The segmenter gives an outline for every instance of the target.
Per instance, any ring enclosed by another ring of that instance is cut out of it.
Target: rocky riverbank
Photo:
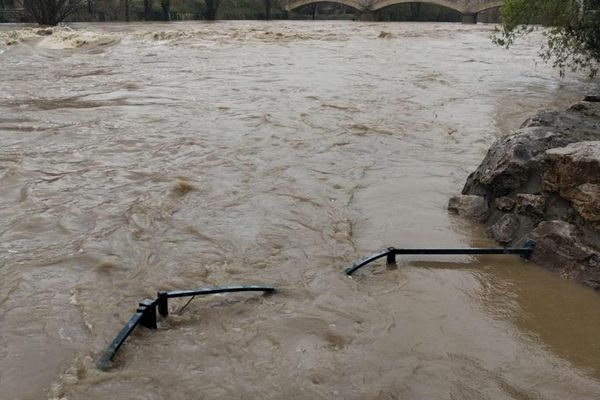
[[[528,238],[536,241],[532,261],[600,291],[600,95],[590,95],[565,111],[543,111],[526,121],[515,133],[497,140],[489,150],[481,164],[468,178],[461,195],[450,198],[449,210],[487,225],[487,234],[502,245],[511,246],[522,244]]]

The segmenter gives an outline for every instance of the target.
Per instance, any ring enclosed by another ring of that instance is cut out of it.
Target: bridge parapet
[[[359,11],[376,11],[392,5],[407,3],[426,3],[440,5],[460,12],[464,14],[476,14],[491,8],[498,7],[504,4],[505,0],[326,0],[329,2],[341,4],[351,7]],[[283,0],[284,10],[290,11],[305,5],[322,2],[325,0]]]

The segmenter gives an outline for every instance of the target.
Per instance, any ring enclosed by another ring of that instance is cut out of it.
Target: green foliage
[[[541,26],[547,41],[539,54],[544,60],[552,62],[554,67],[558,69],[562,77],[568,70],[575,71],[580,70],[587,71],[590,77],[596,76],[599,72],[600,60],[600,0],[507,0],[502,9],[502,27],[495,30],[492,39],[494,43],[507,48],[511,46],[517,38],[530,33]]]

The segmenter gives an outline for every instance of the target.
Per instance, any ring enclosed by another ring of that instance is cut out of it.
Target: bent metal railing
[[[196,296],[225,293],[238,292],[258,292],[271,293],[275,291],[275,287],[265,286],[247,285],[249,286],[235,286],[191,289],[193,290],[164,291],[158,292],[156,300],[146,299],[139,303],[138,307],[127,323],[116,336],[96,363],[97,367],[102,370],[108,369],[113,359],[121,346],[138,324],[150,329],[157,329],[157,311],[161,316],[165,317],[169,314],[168,305],[168,298],[191,297],[190,301]]]
[[[139,303],[138,307],[127,323],[119,332],[96,363],[97,367],[102,370],[108,369],[117,352],[134,329],[139,325],[152,329],[157,329],[157,312],[164,318],[169,315],[168,298],[190,297],[183,310],[195,296],[236,292],[258,292],[271,293],[275,291],[275,287],[251,285],[248,286],[238,286],[203,288],[188,290],[166,291],[157,292],[157,299],[146,299]],[[351,275],[363,267],[385,256],[387,264],[395,264],[397,255],[482,255],[505,254],[515,254],[528,259],[533,251],[535,244],[533,240],[528,240],[519,248],[432,248],[410,249],[399,249],[391,247],[381,252],[371,255],[353,263],[351,267],[344,270],[347,275]]]
[[[352,266],[344,270],[347,275],[351,275],[361,268],[381,258],[386,257],[386,261],[388,265],[396,263],[396,255],[483,255],[506,254],[514,254],[519,255],[524,258],[529,258],[533,251],[535,244],[534,240],[527,240],[521,248],[433,248],[411,249],[399,249],[392,247],[387,248],[386,250],[363,258],[353,263]]]

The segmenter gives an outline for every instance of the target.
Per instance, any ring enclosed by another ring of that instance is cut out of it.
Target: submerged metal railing
[[[347,275],[351,275],[361,268],[381,258],[386,257],[386,261],[388,265],[396,263],[396,255],[479,255],[510,254],[519,255],[524,258],[529,258],[533,251],[535,244],[534,240],[527,240],[521,248],[432,248],[410,249],[401,249],[390,247],[383,251],[366,257],[353,263],[351,267],[345,269],[344,271]]]
[[[190,297],[189,301],[183,306],[182,311],[195,296],[236,292],[259,292],[270,293],[275,291],[275,287],[250,285],[251,286],[238,286],[203,288],[187,290],[165,291],[158,292],[156,300],[146,299],[139,303],[138,307],[127,323],[119,332],[96,363],[97,367],[102,370],[108,369],[117,352],[134,329],[139,325],[151,329],[157,329],[157,312],[163,317],[167,317],[169,313],[168,304],[168,298]],[[351,275],[363,267],[377,260],[385,257],[388,264],[395,264],[397,255],[477,255],[510,254],[519,255],[524,258],[529,258],[533,251],[535,244],[533,240],[527,240],[521,248],[431,248],[409,249],[388,248],[384,251],[371,255],[353,263],[351,267],[344,270],[347,275]]]
[[[191,297],[190,301],[196,296],[224,293],[239,292],[258,292],[271,293],[275,291],[275,287],[265,286],[247,285],[249,286],[235,286],[191,289],[193,290],[164,291],[158,292],[156,300],[146,299],[139,303],[138,307],[127,323],[119,332],[96,363],[97,367],[102,370],[108,369],[111,362],[122,345],[127,338],[138,325],[151,329],[157,329],[157,312],[164,317],[168,316],[168,298]]]

